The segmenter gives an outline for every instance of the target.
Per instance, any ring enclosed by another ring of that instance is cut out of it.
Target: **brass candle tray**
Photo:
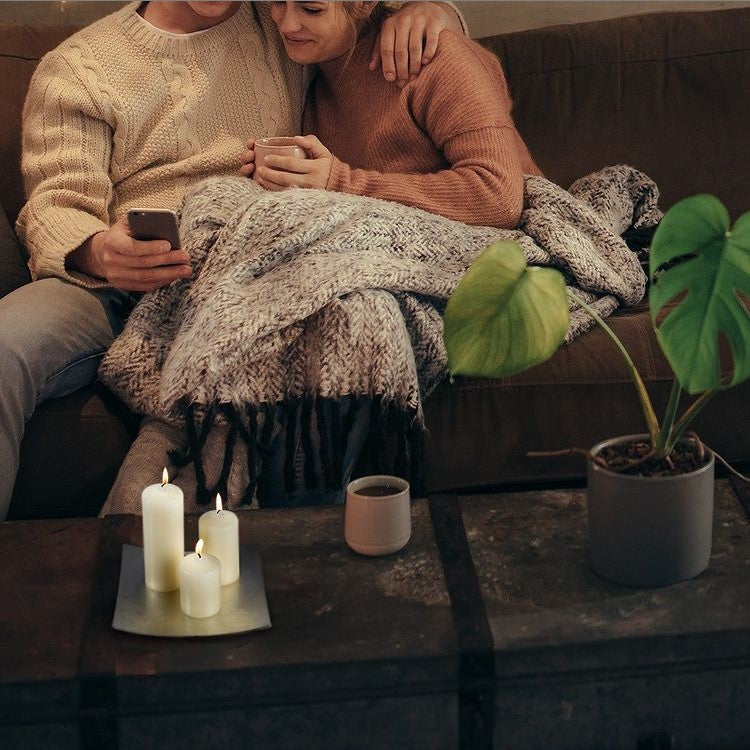
[[[240,549],[240,576],[238,580],[222,587],[222,604],[218,613],[208,618],[191,618],[181,611],[179,590],[168,592],[156,592],[147,588],[145,584],[143,548],[124,543],[117,599],[112,625],[114,629],[142,635],[172,637],[217,636],[270,628],[271,624],[265,592],[260,555],[257,547],[242,545]]]

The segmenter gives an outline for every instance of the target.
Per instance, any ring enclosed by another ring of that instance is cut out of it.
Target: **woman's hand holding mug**
[[[304,136],[296,136],[289,140],[289,145],[301,147],[308,158],[301,158],[297,155],[283,155],[277,152],[265,154],[261,163],[261,141],[249,140],[246,145],[246,150],[242,156],[242,165],[240,173],[248,177],[252,176],[260,185],[267,189],[277,191],[293,186],[305,188],[326,189],[334,158],[330,152],[314,134]]]

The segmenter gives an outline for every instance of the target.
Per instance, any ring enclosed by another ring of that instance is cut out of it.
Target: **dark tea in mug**
[[[365,487],[356,490],[356,494],[361,496],[376,497],[381,497],[390,496],[396,494],[402,490],[395,486],[379,485],[373,485]]]

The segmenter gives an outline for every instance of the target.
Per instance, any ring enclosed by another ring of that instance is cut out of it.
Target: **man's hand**
[[[153,291],[177,279],[189,277],[192,273],[187,252],[183,250],[171,250],[170,244],[164,240],[139,241],[130,236],[127,220],[123,218],[107,230],[96,234],[71,253],[66,260],[68,266],[92,276],[107,280],[115,287],[128,291]]]
[[[440,32],[445,29],[452,29],[462,32],[461,23],[456,13],[450,6],[440,2],[407,2],[396,12],[384,20],[374,47],[370,64],[370,69],[375,71],[380,64],[384,78],[389,81],[395,81],[401,87],[418,75],[422,67],[431,61],[436,51]]]
[[[305,150],[308,155],[308,159],[301,159],[271,154],[266,156],[263,163],[255,165],[259,184],[267,189],[277,191],[293,186],[305,188],[314,188],[325,189],[329,178],[333,162],[332,153],[313,135],[295,136],[295,142]],[[245,163],[241,171],[249,165]]]

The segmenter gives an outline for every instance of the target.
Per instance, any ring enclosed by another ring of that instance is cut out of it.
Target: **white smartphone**
[[[131,208],[127,214],[128,222],[132,237],[139,240],[165,240],[169,242],[172,250],[179,249],[181,245],[176,212],[166,209]]]

